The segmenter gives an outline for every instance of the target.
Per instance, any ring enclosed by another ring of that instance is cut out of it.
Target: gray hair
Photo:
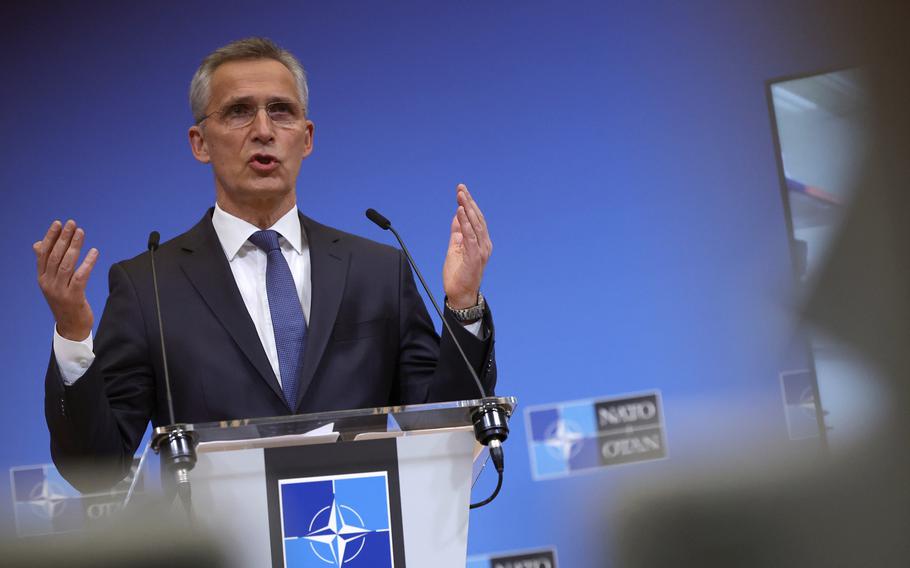
[[[191,81],[189,94],[191,110],[196,124],[206,116],[205,110],[209,102],[211,76],[219,66],[230,61],[264,59],[273,59],[283,64],[294,76],[305,117],[308,113],[308,89],[305,72],[301,64],[293,54],[281,48],[269,39],[261,37],[251,37],[232,42],[214,51],[204,59],[195,73]]]

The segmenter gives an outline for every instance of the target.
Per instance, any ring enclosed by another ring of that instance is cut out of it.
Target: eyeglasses
[[[223,123],[229,128],[233,129],[246,127],[253,122],[259,110],[264,108],[269,119],[277,126],[288,128],[298,125],[303,119],[304,115],[302,106],[296,103],[284,101],[274,101],[265,105],[257,105],[250,103],[232,103],[199,119],[196,124],[200,124],[213,115],[218,115]]]

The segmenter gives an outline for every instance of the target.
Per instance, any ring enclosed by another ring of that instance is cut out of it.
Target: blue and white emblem
[[[393,567],[391,525],[387,473],[378,472],[279,480],[279,488],[284,556],[284,565],[289,568],[325,568],[330,565],[338,568],[379,567]]]
[[[66,483],[54,467],[49,465],[32,466],[11,468],[10,473],[17,534],[22,537],[55,534],[85,529],[86,514],[80,493]]]
[[[561,402],[525,408],[525,412],[533,478],[539,480],[593,471],[610,466],[667,457],[659,392],[654,392],[618,397]]]
[[[552,456],[567,462],[572,458],[576,457],[581,450],[582,446],[581,441],[585,436],[581,426],[573,420],[565,419],[558,419],[546,427],[544,435],[544,445]]]

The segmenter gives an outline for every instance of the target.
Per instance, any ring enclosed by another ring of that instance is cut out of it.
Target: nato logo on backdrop
[[[50,464],[23,466],[10,468],[11,490],[17,535],[23,537],[68,533],[81,530],[121,509],[131,477],[119,484],[109,492],[90,494],[82,494],[65,481],[54,466]]]
[[[390,568],[394,565],[392,553],[392,537],[387,472],[376,472],[278,480],[284,557],[284,565],[288,568],[364,567],[375,568]]]
[[[539,480],[592,471],[609,466],[664,458],[667,454],[663,419],[659,391],[618,398],[590,399],[529,407],[525,409],[526,424],[529,435],[529,452],[534,480]]]
[[[557,568],[556,550],[551,548],[526,551],[519,551],[504,553],[495,553],[491,555],[473,556],[468,558],[466,568]]]

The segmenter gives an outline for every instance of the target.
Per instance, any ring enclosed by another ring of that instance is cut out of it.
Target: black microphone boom
[[[494,401],[484,401],[472,416],[476,440],[488,448],[498,475],[498,482],[492,494],[484,500],[470,505],[471,509],[479,508],[493,501],[499,493],[502,486],[504,467],[504,455],[502,444],[508,437],[509,431],[506,413],[503,407]],[[390,230],[398,241],[410,265],[418,277],[426,293],[459,352],[476,384],[482,398],[486,399],[487,395],[476,371],[469,360],[436,301],[420,271],[399,234],[391,225],[390,221],[371,207],[365,211],[367,218],[384,230]]]
[[[487,397],[485,390],[474,368],[471,364],[457,338],[451,328],[411,255],[399,234],[391,225],[390,221],[375,210],[376,209],[369,208],[365,213],[368,218],[382,229],[391,231],[399,243],[409,263],[417,275],[427,295],[431,301],[444,326],[449,333],[460,354],[471,374],[481,395],[481,399]]]
[[[155,259],[155,252],[159,247],[160,235],[156,230],[149,234],[148,245],[151,267],[155,302],[162,355],[162,359],[170,424],[155,429],[152,444],[153,449],[162,455],[162,459],[168,470],[174,473],[176,480],[176,492],[186,511],[191,523],[193,519],[190,482],[188,473],[194,466],[197,460],[195,451],[196,433],[190,430],[183,424],[177,424],[173,405],[163,328]]]
[[[166,352],[159,296],[159,291],[155,261],[155,251],[159,248],[160,234],[156,231],[152,231],[149,236],[148,243],[148,249],[150,254],[150,258],[156,309],[159,332],[166,389],[166,398],[168,406],[170,424],[176,423],[171,393],[170,382]]]

